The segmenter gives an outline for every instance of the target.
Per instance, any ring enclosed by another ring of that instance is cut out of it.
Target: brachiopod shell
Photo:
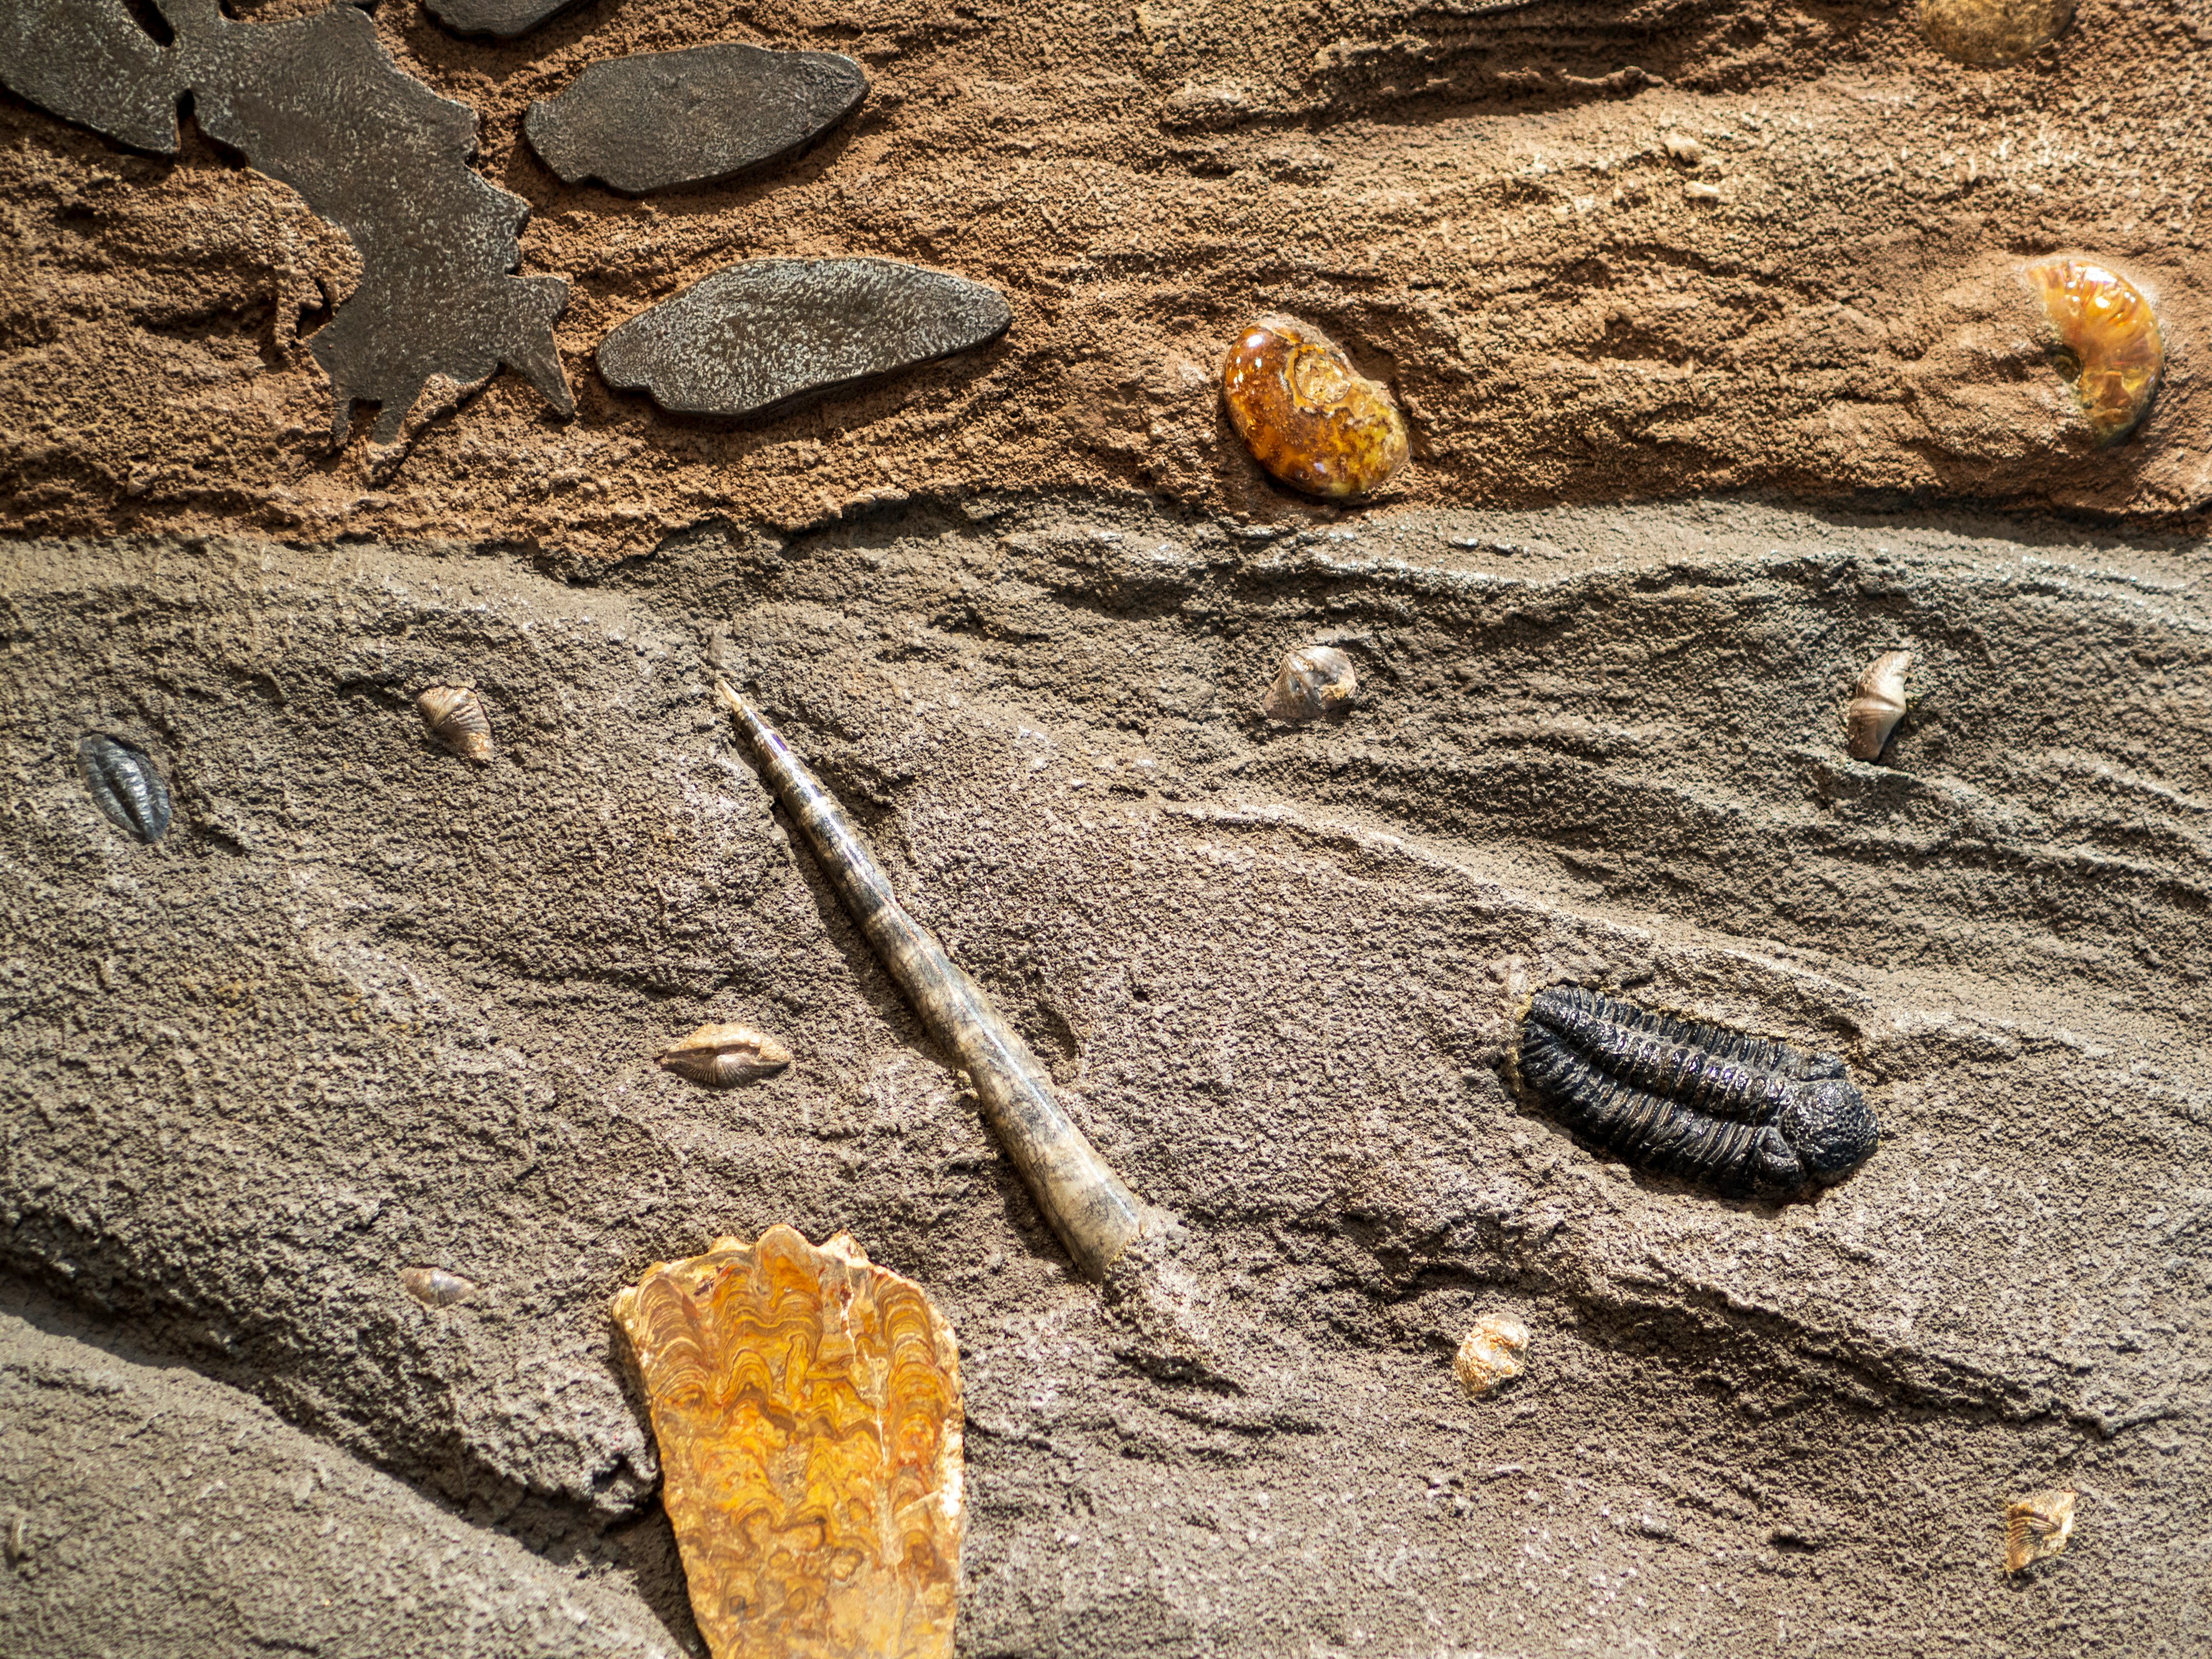
[[[1224,395],[1233,422],[1255,458],[1277,478],[1309,493],[1332,498],[1363,497],[1382,486],[1408,458],[1409,442],[1405,421],[1383,386],[1359,376],[1342,350],[1317,329],[1284,316],[1267,316],[1243,330],[1230,349],[1222,371]]]
[[[2022,274],[2041,300],[2066,358],[2071,359],[2075,392],[2086,421],[2099,444],[2109,447],[2126,436],[2143,418],[2160,383],[2164,359],[2162,337],[2149,300],[2132,283],[2101,264],[2070,257],[2055,257],[2028,264]]]
[[[770,1076],[786,1067],[793,1059],[790,1052],[776,1041],[746,1026],[733,1024],[705,1024],[658,1054],[659,1065],[697,1082],[713,1086],[727,1086]]]
[[[1959,62],[1978,67],[2002,67],[2027,58],[2065,30],[2074,17],[2076,0],[1923,0],[1920,15],[1921,31],[1933,46]]]
[[[437,1267],[415,1267],[400,1270],[399,1277],[403,1285],[415,1298],[428,1307],[444,1308],[462,1302],[475,1292],[476,1284],[464,1277]]]
[[[150,759],[142,750],[103,733],[90,733],[81,738],[78,747],[80,773],[96,805],[112,823],[142,842],[152,843],[161,839],[172,820],[168,789]]]
[[[1465,1338],[1455,1355],[1454,1370],[1471,1397],[1480,1399],[1498,1386],[1521,1375],[1524,1368],[1521,1355],[1528,1345],[1529,1334],[1524,1325],[1506,1316],[1494,1313],[1483,1316]]]
[[[1905,680],[1913,658],[1910,650],[1894,650],[1880,655],[1858,678],[1846,711],[1847,746],[1850,756],[1863,762],[1877,759],[1905,710]]]
[[[1309,646],[1293,649],[1285,655],[1278,673],[1261,704],[1267,717],[1280,721],[1305,722],[1348,710],[1358,689],[1357,675],[1350,658],[1340,649],[1327,646]]]
[[[2006,1510],[2005,1563],[2008,1572],[2019,1572],[2035,1562],[2063,1553],[2070,1536],[2076,1498],[2075,1491],[2054,1488],[2012,1503]]]
[[[429,732],[453,752],[474,761],[488,761],[494,753],[488,718],[476,691],[469,686],[438,686],[428,689],[416,698],[416,707]]]

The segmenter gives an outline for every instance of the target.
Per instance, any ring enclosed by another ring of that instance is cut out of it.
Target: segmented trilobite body
[[[82,736],[78,745],[79,769],[88,790],[103,813],[117,826],[142,842],[155,842],[163,837],[171,822],[171,803],[167,786],[149,756],[136,747],[100,732]]]
[[[1526,1088],[1566,1124],[1638,1168],[1740,1194],[1762,1186],[1788,1193],[1840,1179],[1873,1152],[1879,1133],[1871,1113],[1837,1057],[1802,1053],[1777,1042],[1649,1011],[1579,987],[1559,986],[1539,992],[1531,1003],[1519,1045],[1518,1072]]]

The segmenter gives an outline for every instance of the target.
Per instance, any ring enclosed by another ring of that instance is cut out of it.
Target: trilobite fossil
[[[168,789],[149,757],[134,746],[102,732],[82,736],[78,745],[79,769],[89,793],[104,814],[118,827],[142,842],[151,843],[162,838],[170,824],[172,813]]]
[[[1787,1194],[1841,1180],[1873,1152],[1880,1135],[1875,1119],[1838,1057],[1803,1053],[1775,1041],[1651,1012],[1583,988],[1555,985],[1533,998],[1520,1038],[1516,1070],[1524,1086],[1564,1123],[1641,1170],[1689,1179],[1736,1196],[1756,1189]]]

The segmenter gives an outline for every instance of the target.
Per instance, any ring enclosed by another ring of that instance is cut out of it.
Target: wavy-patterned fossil
[[[1048,1222],[1085,1276],[1100,1280],[1153,1215],[1119,1179],[1059,1104],[1044,1067],[965,972],[950,960],[935,937],[901,908],[889,882],[842,808],[747,701],[720,679],[714,695],[732,712],[775,794],[796,823],[850,913],[932,1035],[969,1074],[984,1114]]]
[[[1522,1082],[1565,1123],[1640,1169],[1701,1182],[1733,1194],[1764,1188],[1788,1194],[1842,1180],[1875,1150],[1880,1134],[1875,1118],[1838,1058],[1804,1054],[1777,1042],[1651,1012],[1582,988],[1556,985],[1535,994],[1523,1024],[1516,1063]]]
[[[653,1266],[612,1303],[647,1401],[663,1472],[663,1501],[680,1547],[694,1614],[716,1659],[944,1659],[951,1653],[963,1523],[963,1422],[957,1340],[920,1286],[872,1263],[849,1237],[839,1233],[817,1249],[788,1226],[775,1225],[754,1244],[722,1237],[702,1256]]]
[[[77,754],[80,773],[96,805],[114,824],[142,842],[151,843],[161,840],[169,827],[173,811],[166,782],[144,751],[104,733],[88,733],[80,739]]]

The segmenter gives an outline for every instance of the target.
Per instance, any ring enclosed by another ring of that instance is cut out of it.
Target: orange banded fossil
[[[1229,352],[1221,372],[1224,397],[1233,422],[1255,459],[1275,477],[1299,489],[1327,498],[1358,498],[1378,489],[1407,460],[1410,445],[1404,418],[1383,386],[1360,376],[1340,348],[1318,330],[1285,316],[1262,316],[1241,333]]]
[[[2073,372],[2070,375],[2083,415],[2098,444],[2110,446],[2125,437],[2143,419],[2160,380],[2165,356],[2161,334],[2149,300],[2130,281],[2098,263],[2061,255],[2030,263],[2022,274],[2040,299]]]

